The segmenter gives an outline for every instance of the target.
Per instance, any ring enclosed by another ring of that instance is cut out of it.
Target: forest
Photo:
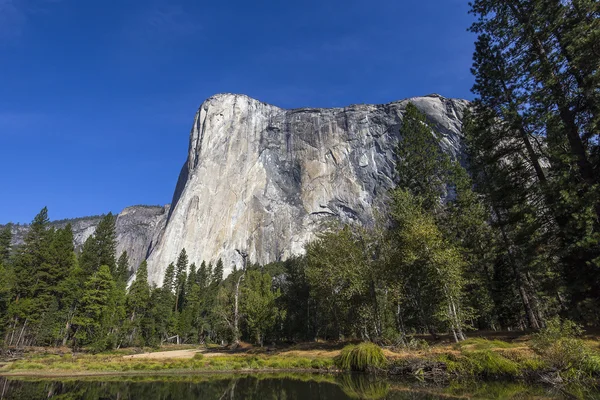
[[[588,328],[600,325],[600,18],[600,3],[594,0],[489,1],[475,0],[470,7],[476,21],[469,29],[477,36],[472,68],[475,98],[464,120],[464,154],[457,160],[442,152],[437,128],[412,104],[407,105],[400,130],[397,151],[396,188],[388,194],[385,208],[372,226],[332,224],[307,246],[304,256],[266,265],[246,263],[225,277],[223,263],[188,259],[185,248],[168,268],[160,288],[148,284],[146,264],[131,266],[126,253],[116,254],[115,216],[105,215],[95,232],[76,252],[71,227],[51,229],[46,207],[34,219],[22,245],[12,248],[10,225],[0,232],[0,340],[4,346],[61,346],[98,351],[135,346],[159,346],[167,342],[237,346],[242,340],[261,345],[277,342],[356,339],[400,346],[413,346],[419,333],[435,338],[447,334],[458,343],[475,331],[539,330],[558,317]]]

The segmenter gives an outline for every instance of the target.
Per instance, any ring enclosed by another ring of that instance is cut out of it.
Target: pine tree
[[[111,297],[114,293],[115,289],[115,283],[111,274],[109,267],[104,265],[99,268],[98,272],[88,278],[85,284],[79,310],[73,320],[73,324],[75,332],[74,337],[75,338],[74,347],[90,344],[97,349],[104,349],[110,346],[107,342],[111,326],[107,325],[112,321],[112,315],[114,311],[114,303]]]
[[[188,259],[187,254],[184,247],[180,253],[177,260],[175,270],[175,281],[174,285],[175,291],[175,311],[176,313],[181,310],[185,300],[185,291],[187,276],[188,263]]]
[[[0,229],[0,262],[4,262],[8,261],[12,245],[12,226],[13,225],[9,224]]]
[[[2,282],[0,285],[0,345],[2,345],[4,341],[5,333],[7,331],[9,324],[9,308],[14,295],[13,291],[15,282],[14,271],[8,264],[6,267],[0,259],[0,282]]]
[[[141,323],[147,312],[150,299],[150,288],[148,282],[148,274],[146,261],[143,261],[140,265],[136,273],[136,277],[129,290],[127,297],[127,314],[130,327],[129,339],[129,343],[137,343],[141,344],[139,338],[137,341],[135,337],[141,337]]]
[[[112,213],[108,213],[99,223],[94,234],[98,245],[98,262],[102,265],[108,265],[111,274],[114,274],[116,270],[116,225],[115,227],[116,219]]]
[[[100,265],[99,254],[99,247],[98,242],[95,237],[95,235],[90,235],[85,241],[82,247],[78,262],[83,272],[87,275],[91,275],[96,272]]]
[[[121,281],[126,283],[129,278],[129,272],[130,274],[129,265],[129,261],[127,251],[123,251],[120,256],[117,262],[117,266],[115,276],[116,281]]]
[[[175,296],[173,291],[175,276],[175,265],[170,263],[165,272],[164,278],[162,283],[162,287],[153,292],[153,298],[152,302],[153,306],[150,312],[152,316],[157,333],[160,337],[161,343],[169,338],[173,327],[173,313],[175,301]]]
[[[68,341],[72,338],[73,333],[72,328],[72,322],[77,310],[78,310],[83,293],[86,276],[84,272],[80,267],[78,263],[77,257],[73,254],[73,262],[65,280],[62,281],[59,285],[59,303],[62,314],[62,323],[64,326],[61,333],[62,339],[62,345],[66,346]]]
[[[476,95],[474,121],[474,148],[479,154],[480,173],[495,184],[497,190],[490,184],[482,188],[494,202],[496,218],[502,223],[512,264],[516,264],[518,287],[549,287],[543,294],[548,299],[570,297],[570,310],[577,310],[576,317],[596,321],[600,304],[600,263],[600,194],[598,129],[600,98],[597,93],[599,54],[593,50],[600,31],[596,18],[600,9],[597,2],[584,0],[524,2],[520,0],[504,1],[478,0],[473,2],[471,12],[478,17],[470,30],[478,35],[473,70],[476,80],[473,90]],[[513,178],[518,172],[523,177],[516,188],[503,181],[502,167],[517,165],[521,171],[513,170]],[[538,282],[559,273],[566,285],[564,289],[557,283]],[[520,198],[512,197],[506,206],[503,202],[503,186],[507,194],[519,192]],[[547,270],[530,271],[530,266],[550,263]],[[526,222],[529,228],[519,232],[519,219]],[[521,244],[519,235],[525,238],[525,249]],[[539,249],[529,237],[542,244]],[[534,316],[528,311],[530,323]]]
[[[50,261],[51,255],[51,247],[53,230],[49,229],[48,209],[44,207],[35,217],[24,239],[24,244],[17,249],[13,265],[15,277],[14,299],[9,308],[9,312],[13,328],[13,333],[8,344],[17,346],[24,343],[34,343],[36,335],[48,304],[48,298],[36,296],[36,292],[45,284],[38,279],[44,275],[43,271]],[[19,332],[14,342],[15,332]]]
[[[450,157],[439,148],[440,139],[428,123],[425,115],[418,110],[412,103],[408,103],[405,110],[400,131],[401,138],[396,151],[398,160],[396,167],[398,175],[398,186],[406,189],[423,199],[423,208],[436,212],[441,206],[441,196],[446,195],[448,178],[451,167]]]
[[[169,292],[173,292],[174,291],[175,279],[175,267],[174,263],[170,263],[166,269],[163,281],[162,288]]]
[[[213,285],[217,285],[223,280],[224,268],[221,258],[219,258],[213,271],[212,272],[211,281]]]
[[[205,262],[203,260],[197,272],[196,277],[196,281],[200,288],[204,289],[208,287],[210,282],[210,275]]]

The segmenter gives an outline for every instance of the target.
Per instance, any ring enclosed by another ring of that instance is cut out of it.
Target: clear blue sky
[[[411,1],[392,0],[204,1],[180,0],[0,0],[0,222],[28,222],[46,204],[53,219],[117,212],[131,204],[168,204],[187,153],[188,135],[196,109],[206,97],[219,92],[242,93],[282,107],[321,106],[342,106],[354,103],[380,103],[437,92],[447,97],[471,98],[472,78],[469,71],[474,38],[465,30],[471,23],[466,0],[433,0]]]

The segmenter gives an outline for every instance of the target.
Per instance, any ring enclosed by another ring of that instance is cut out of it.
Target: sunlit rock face
[[[302,253],[304,245],[330,220],[371,224],[386,195],[394,185],[395,154],[403,112],[409,100],[425,113],[434,126],[441,148],[455,156],[460,154],[462,118],[468,102],[464,100],[447,99],[437,95],[414,98],[383,105],[353,105],[348,107],[327,109],[307,108],[288,110],[269,105],[243,95],[220,94],[207,99],[197,112],[190,136],[188,158],[182,169],[168,217],[157,221],[144,250],[149,254],[149,279],[160,286],[167,265],[176,259],[182,248],[186,249],[191,262],[212,261],[222,258],[227,272],[243,261],[239,252],[248,254],[249,262],[269,263]]]

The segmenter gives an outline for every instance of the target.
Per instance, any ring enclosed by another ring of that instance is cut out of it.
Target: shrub
[[[496,376],[501,375],[514,376],[519,375],[520,371],[519,364],[506,358],[499,354],[490,350],[484,350],[480,351],[465,354],[467,361],[470,365],[471,370],[476,374],[481,375],[485,375]]]
[[[429,343],[425,340],[412,337],[410,337],[406,344],[406,348],[410,350],[428,350],[429,348]]]
[[[387,360],[384,355],[382,349],[378,346],[370,342],[366,342],[358,345],[349,345],[344,348],[341,353],[336,359],[336,363],[341,369],[351,371],[364,371],[381,369],[387,365]]]
[[[540,330],[537,334],[533,335],[531,346],[534,351],[541,356],[543,360],[551,366],[573,377],[580,372],[588,374],[596,374],[600,373],[600,358],[579,338],[583,331],[580,326],[571,321],[555,318],[548,321],[546,327]]]
[[[202,360],[204,359],[204,355],[201,353],[197,353],[193,356],[193,360]]]

